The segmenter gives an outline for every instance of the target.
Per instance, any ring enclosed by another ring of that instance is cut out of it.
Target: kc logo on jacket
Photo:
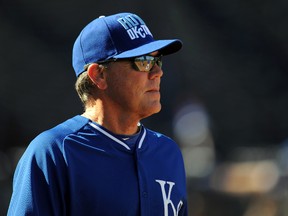
[[[176,207],[172,201],[171,199],[171,195],[173,188],[173,187],[175,184],[174,182],[159,180],[154,180],[160,185],[163,199],[164,209],[164,216],[169,216],[168,214],[168,210],[170,207],[173,211],[173,216],[178,216],[180,210],[183,204],[183,202],[184,201],[180,200],[177,206],[177,209]],[[167,186],[165,185],[168,185],[168,191],[166,191]]]

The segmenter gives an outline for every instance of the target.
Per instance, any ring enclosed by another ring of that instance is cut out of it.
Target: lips
[[[154,88],[147,91],[148,92],[160,92],[160,88]]]

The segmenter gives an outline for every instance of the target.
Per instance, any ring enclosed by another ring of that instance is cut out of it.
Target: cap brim
[[[149,43],[141,46],[134,49],[123,52],[117,55],[113,56],[113,58],[119,58],[117,59],[125,58],[129,58],[143,55],[148,54],[153,52],[158,51],[163,55],[168,55],[174,53],[178,51],[182,48],[182,43],[180,40],[176,39],[172,40],[156,40]]]

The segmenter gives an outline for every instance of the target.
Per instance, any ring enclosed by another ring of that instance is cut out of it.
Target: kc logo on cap
[[[136,39],[140,37],[144,38],[148,35],[153,36],[152,34],[142,19],[138,16],[134,14],[130,15],[128,15],[117,20],[125,29],[131,40],[132,40]]]

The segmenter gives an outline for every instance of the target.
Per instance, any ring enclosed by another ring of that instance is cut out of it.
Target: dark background
[[[132,12],[138,14],[144,20],[156,39],[180,38],[185,46],[181,51],[164,59],[162,89],[162,112],[144,121],[145,125],[166,134],[176,139],[173,127],[173,118],[181,106],[188,103],[201,104],[208,116],[215,155],[214,170],[222,164],[234,162],[240,159],[233,154],[238,148],[253,149],[249,158],[259,158],[259,151],[265,150],[264,155],[272,151],[281,152],[288,134],[288,32],[287,28],[288,14],[288,2],[284,0],[193,0],[141,1],[124,0],[120,1],[58,0],[43,1],[29,0],[0,0],[0,7],[0,99],[0,136],[0,214],[5,216],[12,190],[12,179],[15,166],[24,149],[37,134],[73,116],[82,112],[82,106],[74,89],[75,76],[71,63],[71,52],[74,41],[84,25],[101,15],[108,15],[119,12]],[[282,185],[280,177],[277,188],[264,193],[232,194],[214,190],[207,185],[212,174],[199,178],[188,177],[188,189],[191,210],[189,215],[204,216],[248,216],[252,215],[261,216],[288,215],[287,204],[287,191],[280,195],[276,192],[281,188],[288,191],[288,184]],[[276,206],[267,210],[264,214],[259,212],[266,206]],[[287,177],[288,170],[280,175]],[[258,205],[262,207],[257,211],[253,211]],[[288,164],[286,155],[283,163]]]

